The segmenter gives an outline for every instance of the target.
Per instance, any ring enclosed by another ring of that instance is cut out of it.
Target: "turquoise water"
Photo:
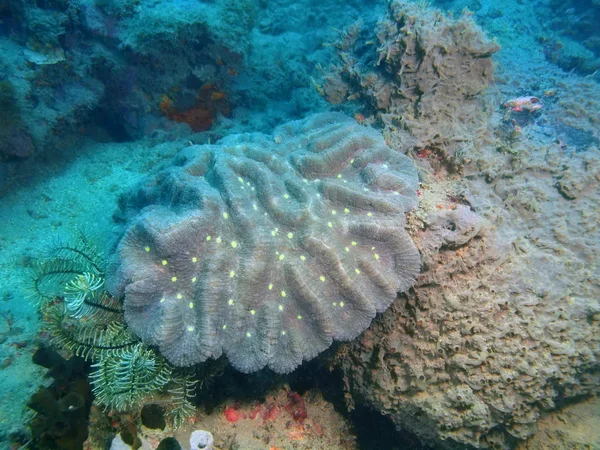
[[[62,449],[109,448],[115,436],[130,445],[134,435],[145,449],[173,436],[187,449],[194,429],[211,432],[215,448],[265,449],[536,448],[599,448],[598,423],[600,280],[597,256],[600,249],[600,77],[600,7],[592,1],[487,2],[273,1],[61,0],[0,2],[0,448]]]

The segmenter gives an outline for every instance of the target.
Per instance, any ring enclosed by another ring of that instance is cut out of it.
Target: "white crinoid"
[[[86,315],[90,314],[90,301],[95,305],[98,296],[102,294],[104,283],[104,278],[94,273],[85,272],[76,276],[67,283],[65,287],[65,297],[64,299],[69,315],[74,318],[80,318]]]

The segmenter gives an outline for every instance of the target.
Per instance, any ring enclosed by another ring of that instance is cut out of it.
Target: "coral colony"
[[[132,330],[148,345],[157,345],[164,357],[176,366],[188,366],[225,354],[234,366],[242,372],[253,372],[267,366],[277,372],[287,373],[329,347],[333,340],[352,340],[369,325],[376,313],[386,310],[398,294],[412,286],[420,267],[420,257],[405,229],[405,213],[415,207],[418,178],[411,159],[386,147],[381,135],[338,113],[325,113],[278,127],[272,135],[254,134],[228,136],[217,145],[191,146],[176,157],[176,166],[162,171],[128,196],[127,209],[139,208],[139,214],[130,213],[128,228],[116,252],[114,269],[107,282],[116,296],[124,296],[125,319]]]

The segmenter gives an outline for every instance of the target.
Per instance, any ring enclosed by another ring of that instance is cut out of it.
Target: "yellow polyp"
[[[321,282],[324,282],[325,280],[325,276],[321,275],[319,278]]]
[[[379,254],[376,253],[373,255],[376,260],[379,260],[380,257]]]
[[[213,238],[209,235],[206,236],[206,241],[209,241]]]
[[[193,282],[191,283],[195,283],[197,281],[197,277],[193,277],[191,281]]]
[[[241,177],[238,177],[238,181],[241,183],[245,182],[244,181]]]
[[[194,331],[194,327],[193,326],[189,326],[188,325],[187,330],[190,332]]]
[[[282,260],[286,257],[284,256],[286,255],[282,254],[278,256],[280,257],[277,259]]]
[[[345,208],[344,211],[347,215],[350,211],[348,208]]]
[[[355,272],[356,274],[360,274],[361,273],[359,269],[357,268],[355,268]]]
[[[217,237],[216,241],[217,243],[221,243],[222,239],[221,237]]]
[[[224,219],[228,219],[229,217],[228,213],[227,212],[223,212],[223,217]]]
[[[284,197],[285,199],[289,199],[289,195],[287,194],[285,194]]]
[[[327,224],[329,228],[332,228],[333,226],[332,222],[328,222]]]
[[[281,297],[286,297],[286,292],[285,291],[281,291]]]
[[[256,313],[256,311],[254,310],[250,310],[250,314],[253,315],[257,314]]]
[[[372,213],[370,212],[366,214],[368,215],[366,216],[371,217],[372,215]]]
[[[287,237],[290,239],[294,238],[293,237],[293,232],[292,234],[291,232],[287,234]]]
[[[280,304],[278,307],[279,311],[283,311],[283,305]]]
[[[341,302],[339,303],[340,307],[344,307],[344,302]]]
[[[177,281],[177,277],[175,276],[174,275],[171,279],[172,282],[176,282]]]
[[[162,260],[162,265],[165,266],[168,264],[167,260]]]
[[[353,164],[355,160],[353,159],[351,159],[350,162],[350,164]]]
[[[151,247],[147,246],[144,248],[146,252],[150,252],[150,248]]]
[[[228,327],[227,326],[226,324],[222,326],[223,331],[224,330]]]
[[[333,306],[337,306],[337,303],[335,302],[332,303]]]
[[[252,336],[250,332],[247,332],[246,335],[247,338],[250,338]]]
[[[301,317],[303,316],[299,315],[298,314],[297,319],[301,320],[303,318]]]
[[[197,263],[197,261],[198,261],[196,257],[192,257],[192,261],[193,263]]]
[[[301,255],[300,258],[300,260],[305,261],[306,259],[307,258],[303,255]]]
[[[284,329],[282,332],[281,330],[281,335],[286,335],[286,331]]]
[[[230,271],[230,275],[229,273],[230,278],[233,278],[235,275],[235,271]]]
[[[165,298],[161,298],[160,301],[160,303],[163,303],[167,300]]]
[[[336,210],[332,210],[331,213],[332,215],[336,215],[337,214]]]
[[[234,304],[234,300],[233,299],[229,299],[228,302],[228,303],[230,306]]]
[[[271,282],[268,286],[268,289],[271,290],[273,289],[273,285]]]
[[[338,179],[341,179],[342,177],[341,173],[340,175],[339,173],[337,176]]]
[[[258,208],[256,204],[253,204],[253,208],[256,212],[258,209]]]
[[[356,246],[357,244],[357,242],[356,241],[352,241],[351,244],[352,246]]]
[[[232,241],[231,244],[232,248],[237,248],[238,244],[236,241]]]
[[[349,247],[345,247],[345,251],[348,252],[350,251]]]
[[[189,308],[192,309],[194,308],[194,303],[192,302],[189,303]]]
[[[182,299],[182,297],[183,297],[181,293],[178,293],[177,295],[177,299]]]

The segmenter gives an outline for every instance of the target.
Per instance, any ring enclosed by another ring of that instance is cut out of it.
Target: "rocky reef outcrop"
[[[491,55],[499,49],[474,25],[468,13],[456,21],[435,10],[399,1],[392,2],[388,17],[378,23],[375,35],[367,25],[350,27],[336,44],[342,62],[326,77],[322,93],[333,103],[357,102],[369,115],[364,121],[381,124],[388,143],[413,153],[421,172],[420,207],[409,220],[415,242],[423,258],[423,269],[412,289],[405,293],[360,337],[340,353],[350,403],[360,402],[389,417],[399,429],[412,431],[424,442],[439,448],[513,448],[536,432],[539,417],[571,400],[596,393],[599,386],[600,275],[596,262],[600,240],[599,164],[600,154],[592,138],[572,148],[553,136],[546,124],[568,121],[570,110],[550,108],[543,120],[526,112],[520,134],[508,138],[499,131],[511,118],[502,117],[499,105],[492,108],[485,98],[487,84],[493,80]],[[592,95],[568,100],[593,103],[597,97],[595,87]],[[593,107],[586,115],[592,123],[595,115]]]
[[[425,264],[414,288],[404,295],[348,349],[343,365],[349,392],[355,400],[365,402],[389,417],[400,428],[410,430],[437,448],[512,448],[535,433],[539,418],[573,399],[596,393],[600,384],[600,303],[600,275],[596,262],[600,244],[599,213],[600,152],[593,146],[582,152],[569,151],[555,142],[544,145],[530,139],[514,144],[513,155],[500,152],[492,145],[470,154],[464,178],[454,180],[431,173],[428,160],[422,161],[425,172],[421,208],[414,217],[414,233]]]
[[[458,19],[454,19],[436,9],[424,7],[412,2],[398,0],[390,3],[388,14],[373,27],[359,22],[347,29],[335,44],[340,60],[332,72],[325,75],[322,93],[329,102],[337,104],[358,100],[363,109],[368,122],[375,122],[383,126],[386,139],[395,144],[420,148],[433,147],[451,155],[476,145],[476,136],[472,133],[477,126],[484,129],[490,114],[489,106],[482,95],[493,79],[493,68],[491,55],[500,49],[498,44],[488,39],[467,13]]]

